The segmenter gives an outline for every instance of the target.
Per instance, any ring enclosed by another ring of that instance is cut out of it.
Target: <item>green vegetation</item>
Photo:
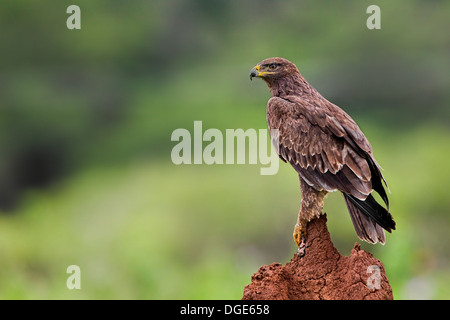
[[[0,277],[2,298],[79,298],[230,299],[239,298],[252,273],[262,264],[288,261],[295,251],[291,233],[298,208],[299,195],[296,177],[287,165],[282,165],[279,174],[272,176],[260,176],[258,165],[175,166],[167,161],[144,162],[116,168],[87,170],[46,191],[29,193],[16,214],[2,217],[0,225],[2,270]],[[442,240],[447,238],[449,200],[444,190],[435,190],[435,185],[450,179],[450,173],[438,170],[447,163],[432,153],[440,146],[448,146],[441,152],[449,152],[450,140],[437,129],[425,127],[398,137],[387,146],[375,141],[378,150],[387,155],[382,160],[390,182],[392,205],[398,227],[388,238],[385,246],[363,246],[384,261],[396,298],[408,298],[405,288],[413,277],[426,277],[432,287],[432,298],[448,297],[449,292],[446,284],[449,274],[444,262],[448,257],[448,249]],[[333,193],[327,200],[326,211],[328,215],[330,232],[341,252],[347,254],[357,239],[341,196]],[[69,291],[65,286],[67,265],[78,264],[82,271],[82,290]],[[408,158],[401,153],[405,146],[422,150]],[[417,163],[426,163],[430,168],[426,174],[416,168]]]
[[[204,129],[266,128],[265,105],[269,95],[264,82],[248,80],[248,71],[263,58],[280,55],[295,62],[305,77],[325,96],[351,114],[369,138],[389,184],[391,209],[398,229],[387,236],[386,246],[363,244],[363,248],[370,251],[384,263],[396,299],[450,299],[450,253],[448,249],[450,198],[448,194],[450,142],[449,112],[450,94],[448,23],[450,4],[445,2],[399,1],[392,3],[377,1],[340,2],[310,1],[224,1],[135,1],[125,4],[119,1],[80,1],[83,29],[68,31],[65,25],[67,4],[59,2],[3,1],[0,5],[1,50],[0,115],[0,299],[239,299],[251,276],[261,264],[289,261],[296,249],[291,235],[298,212],[300,195],[297,177],[289,165],[281,163],[278,175],[261,177],[258,165],[174,165],[170,160],[172,130],[183,127],[192,132],[194,120],[202,120]],[[328,196],[325,209],[332,238],[341,253],[348,254],[357,239],[340,193]],[[381,5],[382,29],[370,31],[365,27],[366,9],[369,4]],[[81,290],[68,290],[66,268],[73,263],[81,267]]]

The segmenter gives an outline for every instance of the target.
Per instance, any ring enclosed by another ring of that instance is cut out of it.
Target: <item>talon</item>
[[[305,254],[306,242],[302,241],[300,245],[298,247],[297,251],[297,255],[300,255],[298,256],[303,257]]]
[[[300,257],[303,257],[305,253],[306,243],[306,226],[298,223],[295,226],[293,235],[295,243],[296,243],[298,247],[297,251],[297,255],[300,255]]]
[[[293,234],[294,240],[296,243],[298,247],[299,245],[300,247],[301,243],[306,243],[306,227],[301,225],[297,223],[295,226]]]

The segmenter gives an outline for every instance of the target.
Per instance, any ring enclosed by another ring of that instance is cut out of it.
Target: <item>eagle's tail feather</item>
[[[395,231],[395,223],[390,213],[383,207],[376,202],[372,195],[368,195],[365,201],[360,200],[349,194],[344,193],[344,197],[347,205],[348,210],[356,232],[359,238],[370,243],[377,243],[378,241],[383,244],[385,243],[385,238],[384,229],[390,232],[393,228]]]

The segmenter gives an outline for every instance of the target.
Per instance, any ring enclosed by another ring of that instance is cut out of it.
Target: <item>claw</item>
[[[301,257],[303,257],[305,254],[306,242],[302,241],[300,245],[298,247],[297,252],[296,254]]]
[[[300,246],[302,242],[306,242],[306,226],[305,226],[298,223],[295,226],[293,234],[294,240],[296,242],[297,246]]]
[[[298,247],[297,251],[297,255],[301,257],[303,257],[305,253],[306,243],[306,226],[302,225],[301,225],[297,223],[295,226],[293,236],[296,243]]]

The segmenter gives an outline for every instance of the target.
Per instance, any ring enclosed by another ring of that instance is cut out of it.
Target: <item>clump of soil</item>
[[[242,300],[334,300],[339,299],[366,300],[393,300],[392,290],[385,273],[384,264],[379,260],[374,258],[372,254],[361,249],[359,244],[356,242],[349,257],[342,256],[334,246],[326,226],[326,214],[312,221],[308,224],[306,249],[303,257],[296,255],[287,264],[283,265],[276,263],[261,266],[251,279],[251,283],[245,286]]]

